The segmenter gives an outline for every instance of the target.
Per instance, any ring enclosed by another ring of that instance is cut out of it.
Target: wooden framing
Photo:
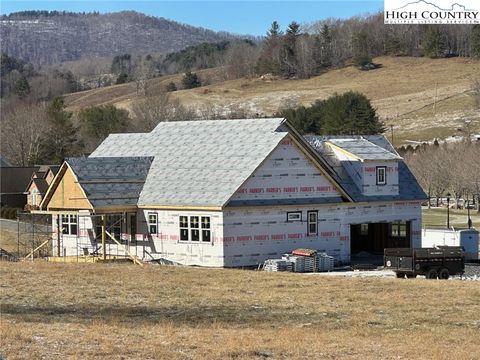
[[[64,162],[53,180],[40,204],[40,208],[43,210],[61,210],[65,209],[76,210],[93,210],[94,208],[88,199],[75,174],[67,162]]]

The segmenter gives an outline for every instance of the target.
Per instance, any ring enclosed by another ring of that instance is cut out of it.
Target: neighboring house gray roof
[[[0,193],[5,194],[24,194],[27,186],[30,183],[32,176],[39,168],[38,166],[33,166],[31,167],[2,167],[0,170]]]
[[[362,160],[400,160],[401,158],[394,150],[392,151],[375,144],[364,137],[358,138],[330,138],[326,141],[341,148],[354,155]]]
[[[212,120],[172,122],[161,122],[151,133],[129,134],[111,134],[88,158],[120,156],[155,156],[138,203],[140,205],[203,206],[223,206],[243,183],[268,156],[288,133],[282,126],[283,118],[271,119]]]
[[[34,178],[30,181],[34,183],[37,189],[40,194],[45,194],[47,190],[49,185],[45,179],[43,178]],[[28,191],[28,187],[30,187],[31,182],[27,188]]]
[[[309,135],[304,137],[314,148],[328,163],[333,169],[335,173],[334,178],[345,190],[352,198],[355,202],[378,201],[413,200],[424,200],[428,198],[414,176],[401,158],[398,159],[399,179],[399,195],[389,195],[367,196],[362,194],[362,190],[358,188],[345,169],[340,161],[335,155],[330,147],[325,145],[325,141],[332,141],[332,137],[326,136],[319,136]],[[363,136],[364,138],[380,147],[396,156],[395,151],[389,142],[388,142],[382,135]],[[338,140],[339,136],[333,139]],[[359,137],[350,137],[354,139]],[[345,136],[341,138],[349,138]]]
[[[119,157],[87,158],[83,157],[81,158],[72,158],[66,159],[67,164],[71,167],[78,179],[79,183],[85,192],[88,199],[94,208],[113,206],[124,206],[137,205],[138,199],[143,188],[153,160],[153,157]]]

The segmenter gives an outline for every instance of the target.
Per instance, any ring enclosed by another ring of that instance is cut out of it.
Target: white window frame
[[[179,229],[180,235],[179,240],[180,242],[199,243],[211,243],[212,240],[211,235],[211,216],[193,215],[188,216],[186,215],[179,215]],[[193,240],[195,234],[197,234],[198,240]],[[182,230],[186,236],[186,240],[182,234]]]
[[[302,212],[300,211],[293,211],[291,212],[287,212],[287,222],[301,222],[302,220]]]
[[[31,202],[33,206],[37,205],[37,196],[39,193],[37,189],[36,188],[32,190],[31,195]]]
[[[150,212],[147,214],[148,220],[147,218],[148,233],[151,234],[158,234],[158,213],[154,212]],[[152,227],[153,227],[155,231],[152,231]],[[153,218],[153,222],[152,220]]]
[[[200,217],[201,227],[201,242],[211,243],[211,217],[209,216],[202,216]]]
[[[314,236],[318,235],[318,211],[314,210],[312,211],[307,211],[307,232],[308,236]],[[315,225],[315,231],[311,231],[311,225]],[[314,216],[315,220],[314,221],[312,220],[310,215],[316,215]]]
[[[78,233],[78,216],[73,214],[61,214],[61,226],[62,234],[65,235],[77,235]]]
[[[376,169],[376,185],[386,185],[387,183],[387,179],[386,166],[377,166]],[[380,175],[383,170],[383,180],[381,180],[381,175]]]

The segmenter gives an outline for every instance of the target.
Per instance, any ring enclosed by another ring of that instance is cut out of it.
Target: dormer
[[[325,145],[329,147],[356,185],[361,191],[363,195],[369,196],[384,195],[399,195],[399,161],[403,159],[396,152],[390,145],[391,150],[388,150],[362,137],[355,138],[337,138],[326,140]]]

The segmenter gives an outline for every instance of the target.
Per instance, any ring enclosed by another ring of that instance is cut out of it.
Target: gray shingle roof
[[[356,202],[375,201],[416,200],[424,200],[428,198],[414,176],[401,158],[398,160],[399,176],[399,195],[390,195],[368,196],[362,194],[361,190],[356,185],[335,155],[330,147],[325,145],[325,141],[332,141],[331,136],[317,136],[309,135],[304,137],[312,146],[328,163],[333,169],[335,173],[334,178],[345,190],[352,198]],[[381,147],[386,151],[390,152],[395,151],[388,141],[382,135],[373,135],[371,136],[364,136],[365,139]],[[339,136],[332,138],[338,140]],[[349,137],[351,138],[358,139],[358,137]],[[340,138],[350,138],[344,136]]]
[[[331,138],[327,141],[345,150],[363,160],[398,160],[402,158],[394,151],[393,152],[373,143],[362,136],[361,138]]]
[[[288,133],[282,129],[283,118],[271,119],[212,120],[175,122],[161,122],[151,133],[131,134],[112,134],[89,157],[93,158],[119,156],[155,156],[138,203],[140,205],[203,206],[223,206],[235,192]]]
[[[153,160],[153,157],[119,157],[87,158],[83,157],[81,158],[69,158],[66,161],[76,175],[81,186],[84,190],[88,199],[95,208],[110,206],[124,206],[137,205],[138,199],[143,188]]]

